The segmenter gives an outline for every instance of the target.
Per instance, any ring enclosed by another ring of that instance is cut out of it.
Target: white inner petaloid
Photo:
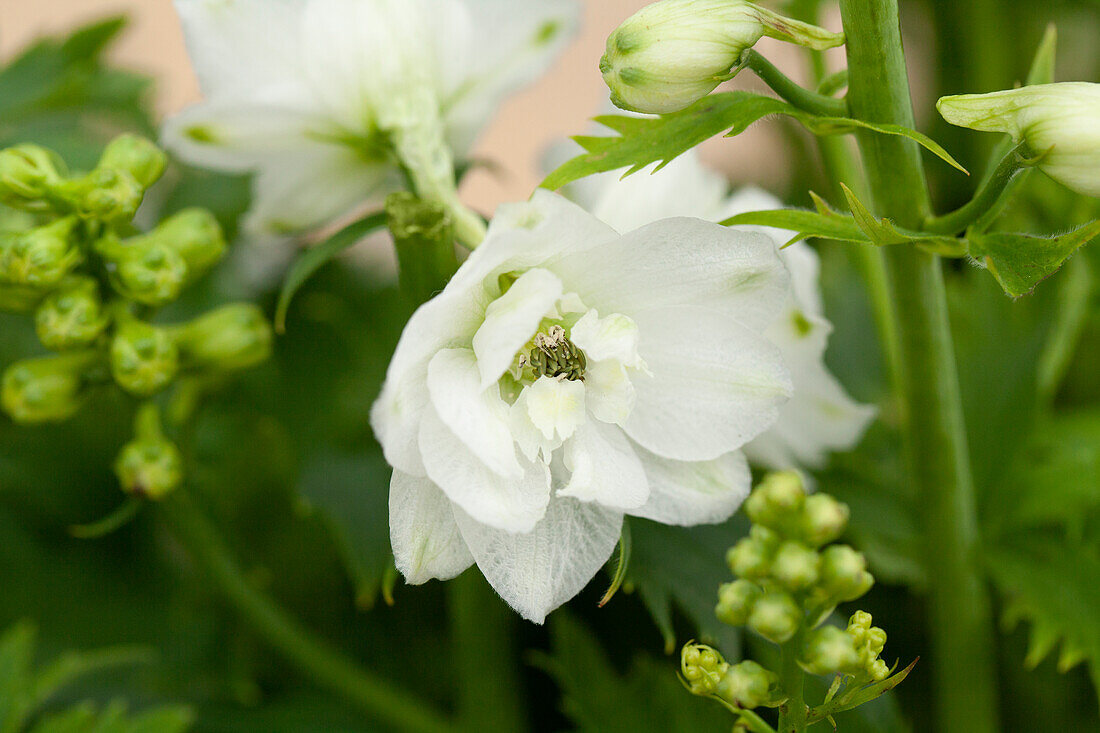
[[[488,306],[483,323],[474,336],[472,343],[483,382],[492,396],[491,381],[497,381],[500,408],[520,451],[527,459],[551,463],[556,450],[564,446],[563,464],[573,475],[559,494],[584,498],[591,477],[586,458],[571,448],[572,439],[591,420],[623,426],[633,407],[636,395],[632,381],[649,374],[638,352],[638,327],[630,317],[615,313],[601,317],[595,309],[588,308],[576,293],[562,293],[560,280],[547,270],[534,268],[516,277],[510,274],[501,278],[503,294]],[[522,345],[515,350],[516,341],[525,335]]]

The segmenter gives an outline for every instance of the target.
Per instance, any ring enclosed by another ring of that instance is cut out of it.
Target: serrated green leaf
[[[1056,272],[1076,250],[1100,235],[1100,219],[1059,236],[1045,237],[1013,233],[974,234],[969,240],[969,255],[984,264],[1009,296],[1018,297],[1032,293],[1040,282]]]
[[[1054,639],[1060,639],[1062,647],[1061,671],[1065,671],[1076,663],[1087,662],[1094,685],[1100,694],[1100,555],[1092,542],[1084,545],[1067,541],[1055,533],[1027,532],[1004,538],[987,548],[985,560],[992,578],[1006,598],[1006,620],[1014,622],[1025,618],[1032,626],[1032,644],[1027,659],[1028,665],[1038,664],[1054,649]]]
[[[31,733],[183,733],[191,727],[193,716],[189,709],[178,706],[166,706],[151,709],[128,715],[126,704],[120,701],[113,701],[100,712],[93,703],[82,703],[65,711],[44,716],[42,720],[31,729]]]
[[[568,612],[559,611],[550,617],[551,653],[533,655],[533,662],[553,677],[562,693],[562,710],[576,726],[576,730],[594,733],[635,733],[639,731],[704,731],[728,729],[734,720],[727,711],[708,700],[692,696],[682,688],[677,679],[677,664],[672,660],[657,661],[641,655],[634,659],[628,670],[616,669],[601,649],[597,638]]]
[[[32,705],[40,706],[63,687],[70,684],[81,677],[104,671],[116,667],[151,663],[155,658],[154,650],[144,647],[115,647],[101,650],[83,652],[79,651],[67,652],[43,668],[36,674],[33,689]]]
[[[965,251],[959,241],[953,237],[917,232],[897,227],[889,218],[876,218],[844,182],[839,184],[843,192],[854,220],[861,231],[876,245],[883,246],[902,244],[911,242],[921,247],[946,256],[959,256]]]
[[[295,261],[286,275],[278,300],[275,319],[276,330],[281,333],[285,330],[286,315],[292,298],[307,280],[319,269],[344,250],[359,242],[363,238],[386,224],[386,214],[382,212],[375,212],[364,217],[338,231],[323,242],[304,251]]]
[[[811,237],[868,245],[873,243],[856,223],[852,217],[833,212],[826,214],[813,211],[794,209],[745,212],[729,218],[720,223],[725,226],[750,225],[774,227],[799,232],[796,240]]]
[[[724,131],[727,137],[737,135],[762,118],[772,115],[791,116],[816,135],[846,134],[863,128],[883,134],[903,136],[913,140],[958,169],[965,171],[943,148],[923,134],[895,125],[869,123],[848,118],[818,117],[797,108],[782,100],[745,91],[737,91],[709,95],[683,110],[654,118],[615,116],[600,116],[594,120],[620,134],[612,137],[580,136],[574,138],[587,152],[564,163],[542,182],[542,187],[554,190],[580,178],[597,173],[627,168],[627,176],[654,162],[658,169],[689,149]]]

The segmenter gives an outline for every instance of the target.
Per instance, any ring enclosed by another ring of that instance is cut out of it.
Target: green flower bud
[[[176,251],[184,260],[190,269],[192,277],[196,277],[217,263],[224,255],[227,247],[222,230],[215,217],[208,210],[197,208],[187,208],[166,219],[145,237],[163,242]]]
[[[872,624],[872,615],[862,610],[858,610],[849,618],[848,629],[849,633],[861,635],[869,630]]]
[[[803,617],[803,612],[788,592],[774,589],[767,591],[754,602],[748,621],[748,626],[762,636],[775,643],[783,643],[790,639],[798,629]]]
[[[174,334],[182,359],[187,366],[225,370],[237,370],[249,368],[266,360],[270,356],[273,338],[272,329],[259,307],[252,304],[233,304],[217,309],[179,328]]]
[[[145,138],[131,134],[122,134],[111,141],[104,150],[97,165],[98,169],[112,169],[127,173],[143,188],[147,189],[162,176],[167,166],[168,156],[152,142]]]
[[[847,545],[833,545],[822,551],[822,560],[820,584],[824,592],[839,601],[849,601],[860,597],[866,593],[873,584],[873,577],[866,569],[866,561],[863,555]]]
[[[108,272],[111,285],[123,297],[143,304],[156,306],[163,305],[178,298],[187,282],[190,271],[184,258],[166,243],[137,236],[121,243],[115,235],[111,234],[98,241],[95,246],[97,252],[108,261]]]
[[[733,573],[742,578],[757,580],[766,577],[769,573],[774,552],[767,544],[751,536],[742,539],[727,551],[726,561]]]
[[[183,473],[182,458],[176,446],[168,439],[161,438],[152,440],[138,439],[125,445],[116,460],[114,469],[123,489],[129,494],[153,500],[162,499],[181,484]]]
[[[86,395],[87,373],[99,363],[98,353],[89,351],[72,354],[24,360],[11,365],[4,373],[0,390],[0,401],[5,411],[17,422],[26,423],[55,422],[65,420],[79,409]]]
[[[46,289],[57,284],[82,261],[83,256],[73,237],[77,219],[67,217],[25,232],[0,235],[0,284],[21,285]]]
[[[877,659],[867,671],[871,678],[875,682],[879,682],[885,679],[889,676],[890,672],[889,666],[882,659]]]
[[[719,83],[730,78],[744,51],[765,35],[817,49],[843,45],[844,36],[781,16],[743,0],[661,0],[643,8],[625,21],[609,36],[600,69],[611,92],[611,102],[624,109],[646,113],[665,113],[680,110],[710,93]]]
[[[802,536],[809,545],[819,547],[838,538],[844,530],[847,524],[850,512],[848,507],[827,494],[814,494],[806,498],[803,508],[800,526]]]
[[[779,681],[777,675],[750,659],[731,666],[722,677],[718,685],[717,694],[732,704],[740,708],[751,709],[767,704],[774,699],[773,692]]]
[[[765,477],[744,503],[744,509],[751,521],[782,533],[789,528],[797,513],[801,511],[806,498],[801,478],[796,472],[774,472]]]
[[[781,545],[772,562],[771,569],[771,575],[781,584],[791,591],[797,591],[817,582],[821,564],[821,557],[812,549],[795,541],[788,541]]]
[[[60,351],[89,345],[99,337],[109,322],[100,300],[98,284],[93,278],[85,276],[74,276],[65,281],[45,298],[36,311],[35,318],[36,331],[41,342],[47,348]]]
[[[46,291],[30,286],[0,284],[0,312],[4,312],[21,314],[33,311],[41,301]]]
[[[705,696],[712,695],[717,691],[719,682],[729,667],[719,652],[711,647],[701,644],[688,643],[683,647],[681,655],[681,673],[693,694]]]
[[[57,153],[31,143],[0,150],[0,203],[13,207],[40,211],[50,208],[48,201],[55,187],[61,183],[66,172],[65,164]]]
[[[741,579],[736,581],[721,585],[719,589],[719,599],[715,612],[718,619],[724,623],[734,626],[740,626],[746,624],[751,613],[753,605],[763,592],[760,587],[748,580]]]
[[[852,637],[841,629],[826,625],[808,633],[798,662],[809,673],[818,675],[841,674],[852,674],[863,671],[858,650]]]
[[[166,330],[134,319],[125,321],[118,326],[110,345],[110,365],[113,378],[125,390],[139,396],[148,396],[167,386],[176,376],[179,365],[179,353],[174,341]]]
[[[131,220],[144,198],[144,187],[129,173],[122,170],[107,168],[97,168],[84,176],[64,181],[58,188],[59,196],[82,218],[110,222]]]
[[[1042,156],[1037,164],[1047,175],[1071,189],[1090,196],[1100,197],[1100,123],[1100,83],[1069,82],[1027,86],[1011,90],[980,94],[949,96],[938,100],[937,108],[946,121],[952,124],[977,130],[1007,133],[1017,142],[1024,141],[1035,156]]]

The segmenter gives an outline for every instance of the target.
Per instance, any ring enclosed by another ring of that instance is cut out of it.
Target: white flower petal
[[[448,287],[448,291],[419,307],[407,323],[388,367],[382,391],[371,410],[371,425],[390,465],[412,475],[423,476],[425,472],[418,445],[421,419],[430,402],[427,386],[428,366],[432,357],[441,349],[466,346],[481,322],[488,299],[479,287],[462,291]]]
[[[585,303],[605,313],[621,313],[632,317],[639,311],[672,306],[700,306],[723,312],[750,326],[762,328],[771,322],[789,294],[789,278],[771,239],[758,233],[732,231],[716,224],[694,219],[676,218],[659,221],[625,235],[616,241],[578,253],[567,252],[559,262],[546,266],[558,274],[569,290],[576,291]]]
[[[730,452],[710,461],[683,462],[660,457],[636,445],[635,450],[643,465],[649,480],[650,496],[646,504],[638,509],[630,510],[629,514],[667,524],[685,526],[723,522],[733,514],[750,492],[752,479],[744,454],[739,451]]]
[[[428,477],[441,488],[450,500],[478,521],[507,532],[529,532],[545,513],[550,493],[550,475],[546,464],[521,461],[522,475],[517,478],[502,477],[488,469],[442,421],[432,408],[425,410],[420,423],[419,445]]]
[[[622,513],[596,504],[581,502],[569,498],[555,497],[550,503],[545,516],[531,532],[517,534],[494,529],[478,522],[460,510],[455,510],[455,518],[463,537],[483,574],[500,596],[526,619],[541,624],[548,613],[573,597],[590,581],[610,556],[621,534]]]
[[[552,308],[562,293],[562,285],[556,276],[546,270],[535,268],[524,273],[514,282],[506,293],[491,303],[486,311],[484,322],[475,335],[472,343],[483,388],[495,382],[510,368],[516,354],[538,329],[540,322]]]
[[[307,0],[175,0],[175,6],[181,20],[189,53],[201,86],[207,98],[254,94],[259,90],[282,86],[299,78],[301,53],[299,44],[301,15]]]
[[[413,477],[395,469],[390,482],[389,511],[390,538],[396,565],[408,584],[419,584],[434,578],[444,580],[455,577],[475,562],[455,523],[451,503],[439,488],[426,478]]]
[[[585,402],[585,384],[577,380],[561,380],[551,377],[541,376],[531,385],[525,388],[522,396],[525,398],[528,416],[533,424],[547,440],[556,440],[561,441],[569,439],[577,428],[586,421]]]
[[[504,477],[518,478],[524,474],[516,459],[515,446],[508,423],[508,406],[500,397],[497,385],[493,384],[487,389],[482,388],[476,358],[473,351],[468,349],[445,349],[438,352],[431,360],[428,367],[427,386],[435,411],[443,422],[488,469]]]
[[[576,434],[565,444],[564,464],[572,473],[570,480],[557,495],[572,497],[582,501],[594,501],[608,507],[626,510],[637,509],[645,504],[649,496],[649,487],[645,471],[629,440],[618,427],[595,421],[589,421],[577,428]]]
[[[790,377],[777,348],[760,335],[723,314],[702,308],[676,307],[634,314],[641,334],[640,353],[653,377],[636,376],[633,380],[638,399],[624,427],[630,437],[657,455],[678,460],[710,460],[736,449],[769,428],[776,421],[779,409],[792,393]]]
[[[640,366],[637,348],[638,340],[638,329],[633,320],[626,316],[615,313],[601,319],[595,310],[590,310],[570,329],[570,339],[582,350],[589,361],[614,360],[626,366],[635,367]]]
[[[532,421],[528,412],[528,390],[524,389],[510,408],[509,417],[512,434],[521,453],[530,461],[541,460],[545,463],[549,463],[552,452],[562,444],[560,439],[545,437]]]
[[[587,409],[596,419],[606,423],[624,424],[630,414],[636,399],[635,391],[626,369],[621,363],[613,360],[588,363],[585,374],[586,393],[585,398]]]

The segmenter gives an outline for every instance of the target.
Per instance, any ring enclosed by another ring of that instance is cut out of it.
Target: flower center
[[[584,352],[569,339],[564,328],[558,325],[553,325],[545,332],[538,332],[532,340],[534,345],[529,354],[520,356],[520,366],[532,370],[534,379],[544,376],[569,380],[583,381],[587,362]]]

